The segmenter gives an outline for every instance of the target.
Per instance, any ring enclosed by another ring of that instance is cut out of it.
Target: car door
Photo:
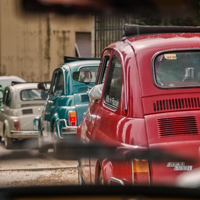
[[[123,131],[122,123],[125,118],[125,108],[123,98],[122,88],[123,84],[123,75],[121,58],[118,52],[113,51],[110,55],[110,63],[108,67],[107,73],[104,85],[103,93],[100,100],[96,106],[94,113],[92,114],[96,116],[94,123],[93,129],[91,130],[90,141],[95,142],[102,143],[108,145],[118,145],[123,142],[125,142],[125,135],[122,135],[122,129]],[[95,177],[97,162],[91,159],[90,162],[91,184],[95,183]],[[109,162],[107,170],[107,173],[112,173],[113,167],[109,168],[110,164]],[[101,169],[104,175],[104,166],[101,166],[99,170]]]
[[[92,134],[95,124],[96,117],[98,113],[99,106],[100,100],[95,100],[97,101],[92,100],[91,101],[88,107],[86,114],[84,118],[84,121],[81,134],[81,140],[85,143],[90,143],[90,142],[92,138]],[[104,82],[106,73],[109,63],[109,53],[107,50],[104,57],[102,60],[101,66],[97,77],[96,80],[96,86],[97,84],[101,84]],[[82,173],[83,178],[86,183],[90,183],[91,182],[90,167],[90,162],[89,158],[85,158],[80,160],[81,163]],[[91,160],[91,162],[95,162],[95,160]]]
[[[53,118],[55,113],[57,112],[58,108],[58,101],[60,96],[63,92],[64,86],[64,77],[63,72],[60,68],[56,70],[55,69],[52,79],[51,86],[48,98],[46,102],[45,119],[45,125],[46,129],[45,132],[49,137],[50,135],[52,130],[53,122]]]

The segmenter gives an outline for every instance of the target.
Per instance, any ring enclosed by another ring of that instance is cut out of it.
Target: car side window
[[[113,56],[113,58],[112,58],[109,71],[106,83],[104,95],[104,101],[106,105],[113,108],[113,109],[117,109],[119,105],[121,96],[121,84],[122,80],[121,69],[121,64],[117,56]]]
[[[109,64],[109,56],[107,55],[103,58],[102,63],[100,69],[99,75],[97,80],[97,84],[101,84],[104,83],[105,79],[106,72]]]
[[[58,72],[54,73],[52,78],[51,85],[49,93],[52,94],[53,94],[54,90],[55,90],[55,86],[57,77],[57,73]]]
[[[2,99],[3,104],[5,104],[8,92],[8,89],[5,89],[3,96],[3,101]]]
[[[57,95],[63,94],[62,93],[64,84],[64,80],[63,73],[61,72],[59,72],[57,79],[54,93]]]
[[[5,104],[10,107],[11,103],[11,93],[9,89],[7,93],[7,97],[5,103]]]

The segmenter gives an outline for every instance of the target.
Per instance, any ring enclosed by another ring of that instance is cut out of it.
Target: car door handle
[[[50,104],[52,104],[54,102],[50,100],[46,101]]]
[[[2,107],[1,110],[1,111],[5,111]]]

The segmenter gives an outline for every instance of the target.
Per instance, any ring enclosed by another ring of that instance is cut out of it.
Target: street
[[[9,150],[5,149],[4,142],[0,142],[0,156],[6,156],[1,158],[0,165],[0,187],[24,186],[45,185],[66,185],[73,184],[73,185],[78,183],[77,170],[77,161],[72,161],[58,160],[47,154],[39,154],[38,150],[37,148],[29,149],[25,148],[28,146],[31,147],[31,144],[35,145],[37,142],[37,140],[23,140],[19,141],[15,141],[13,149]],[[26,151],[30,153],[39,157],[35,158],[26,158],[26,156],[21,159],[11,159],[10,153],[19,153]],[[49,155],[52,155],[52,152],[50,150]]]

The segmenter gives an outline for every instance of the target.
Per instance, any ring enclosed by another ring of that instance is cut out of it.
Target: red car
[[[89,105],[86,113],[77,131],[79,140],[87,143],[96,142],[133,148],[142,149],[162,149],[199,160],[200,152],[200,60],[200,35],[198,27],[148,27],[133,25],[125,25],[125,34],[121,41],[111,44],[103,51],[96,81],[96,85],[104,83],[101,99],[92,100]],[[199,162],[194,163],[180,162],[166,162],[160,163],[136,159],[124,162],[118,162],[107,159],[103,160],[85,159],[79,160],[79,182],[89,184],[97,183],[114,184],[173,184],[179,174],[193,169],[200,166]]]

